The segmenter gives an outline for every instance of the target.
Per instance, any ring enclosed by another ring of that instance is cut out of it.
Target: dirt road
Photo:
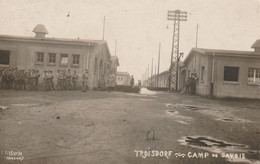
[[[96,164],[150,163],[228,163],[232,162],[245,163],[260,163],[260,118],[260,102],[251,100],[216,100],[194,96],[163,92],[153,92],[143,89],[140,94],[117,92],[90,91],[86,93],[78,91],[65,91],[39,92],[4,90],[0,90],[0,163],[27,163],[32,164],[36,163],[51,164],[55,163]]]

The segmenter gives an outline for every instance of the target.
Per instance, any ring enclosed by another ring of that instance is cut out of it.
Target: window
[[[49,53],[49,63],[55,63],[56,61],[56,54],[54,53]]]
[[[79,65],[80,55],[73,54],[73,64],[75,64]]]
[[[11,64],[10,63],[10,51],[2,50],[0,50],[0,64],[7,65]]]
[[[36,62],[39,63],[43,63],[44,61],[44,53],[42,52],[36,52]]]
[[[224,69],[224,81],[238,81],[238,79],[239,67],[235,67],[225,66]]]
[[[61,54],[61,58],[60,63],[62,65],[67,65],[68,63],[68,54]]]
[[[248,71],[248,83],[251,83],[260,84],[260,68],[249,68]]]
[[[204,73],[205,67],[203,65],[201,68],[201,81],[204,81]]]

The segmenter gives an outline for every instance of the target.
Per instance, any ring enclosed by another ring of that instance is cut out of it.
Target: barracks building
[[[44,36],[48,33],[44,25],[38,24],[34,29],[35,37],[14,36],[0,35],[0,68],[16,67],[19,69],[29,70],[30,69],[35,69],[39,70],[41,75],[39,81],[40,85],[42,83],[43,79],[42,75],[45,70],[50,70],[54,72],[54,81],[57,81],[56,74],[57,70],[66,70],[70,69],[72,72],[76,71],[79,76],[78,85],[81,86],[82,78],[82,74],[84,70],[88,69],[89,74],[88,81],[88,85],[90,89],[104,86],[108,75],[112,71],[116,76],[117,66],[119,66],[118,58],[111,56],[108,46],[107,42],[103,40],[92,40],[74,39],[52,38],[48,38]]]
[[[227,97],[240,98],[245,98],[260,99],[260,40],[256,40],[254,44],[250,47],[255,51],[248,51],[226,50],[214,49],[192,48],[182,64],[180,61],[179,75],[178,90],[182,92],[187,92],[189,81],[191,81],[194,89],[192,92],[199,95],[206,96],[210,96],[223,98]],[[168,88],[169,70],[156,75],[155,79],[158,79],[158,87]],[[152,80],[149,78],[150,82]]]
[[[208,96],[221,97],[251,98],[260,98],[260,40],[257,40],[252,46],[254,49],[254,51],[246,51],[224,50],[194,48],[193,47],[184,61],[185,68],[181,69],[180,76],[180,80],[185,81],[189,78],[195,78],[195,89],[196,94]],[[180,86],[184,87],[185,85]]]

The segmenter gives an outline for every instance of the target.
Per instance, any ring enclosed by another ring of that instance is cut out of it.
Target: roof
[[[60,38],[41,38],[25,36],[21,36],[7,35],[0,35],[0,40],[13,41],[30,42],[35,42],[48,43],[52,43],[69,44],[86,45],[96,45],[105,44],[108,43],[104,40],[96,40],[78,39]]]
[[[260,48],[260,39],[258,39],[258,41],[257,39],[251,47],[252,48]]]
[[[260,57],[260,53],[259,52],[251,51],[245,51],[233,50],[229,50],[213,49],[196,48],[192,48],[187,56],[184,61],[184,63],[189,59],[192,53],[192,52],[196,52],[204,55],[212,55],[214,52],[214,55],[225,56],[242,57]]]
[[[41,33],[48,34],[48,32],[44,25],[43,24],[39,24],[34,28],[33,32],[36,33]]]

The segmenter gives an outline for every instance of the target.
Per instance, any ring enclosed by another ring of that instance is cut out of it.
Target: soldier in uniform
[[[131,87],[135,86],[134,85],[134,80],[133,75],[132,75],[130,83]]]
[[[4,69],[2,73],[2,87],[3,89],[7,89],[7,69]]]
[[[35,72],[34,79],[35,85],[34,83],[35,89],[36,90],[38,90],[38,84],[40,75],[39,70],[36,70]]]
[[[1,69],[0,72],[0,89],[3,89],[3,77],[4,69]]]
[[[49,91],[48,77],[47,72],[48,71],[44,71],[43,76],[44,87],[45,91]]]
[[[71,89],[71,75],[70,70],[69,68],[65,75],[66,79],[65,77],[66,83],[66,89],[69,90]]]
[[[62,74],[60,70],[57,70],[57,80],[56,89],[59,90],[63,90],[62,83],[63,78]]]
[[[54,79],[53,72],[54,71],[49,71],[49,72],[50,86],[52,90],[55,90],[54,86],[53,77]]]
[[[115,86],[115,77],[113,73],[111,71],[108,77],[108,85],[109,91],[113,91]]]
[[[20,90],[22,88],[21,85],[21,77],[22,79],[21,74],[22,70],[18,70],[20,71],[17,71],[16,76],[16,89]]]
[[[30,89],[33,90],[34,90],[35,86],[34,88],[34,70],[33,68],[30,72],[30,81],[29,79],[30,85]]]
[[[7,76],[7,89],[12,89],[13,82],[13,78],[12,74],[14,69],[12,68],[10,69],[9,70]]]
[[[82,80],[82,92],[86,92],[86,91],[88,87],[88,70],[86,69],[84,73],[83,71]]]
[[[140,90],[142,88],[141,84],[141,80],[138,80],[138,86]]]
[[[20,78],[20,82],[22,89],[26,90],[25,76],[25,72],[23,68],[21,71]]]
[[[63,69],[61,73],[62,77],[62,84],[61,82],[63,90],[66,90],[66,78],[65,74],[66,76],[66,71],[64,70]]]
[[[73,89],[76,90],[77,86],[76,86],[78,78],[78,76],[75,70],[74,73],[72,77]]]
[[[31,87],[31,81],[30,83],[31,77],[31,70],[27,70],[29,71],[26,71],[25,75],[26,89],[29,89],[30,91]]]

